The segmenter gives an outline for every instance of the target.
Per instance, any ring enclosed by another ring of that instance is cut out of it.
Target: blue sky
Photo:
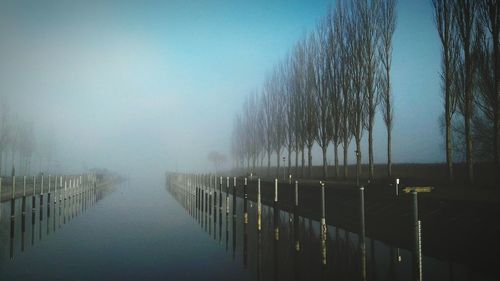
[[[58,156],[63,162],[70,161],[76,170],[84,163],[88,165],[111,166],[120,171],[143,169],[161,171],[165,169],[206,170],[211,167],[205,157],[210,150],[227,151],[233,118],[242,105],[245,96],[261,87],[266,73],[285,56],[295,43],[314,27],[334,1],[201,1],[1,1],[0,6],[0,92],[14,108],[29,107],[22,115],[34,120],[41,135],[51,132],[57,137]],[[392,75],[395,112],[394,143],[394,161],[399,162],[435,162],[443,160],[442,137],[438,124],[442,102],[439,77],[440,49],[434,25],[430,1],[401,1],[398,6],[398,20],[395,34]],[[385,128],[378,115],[375,127],[375,161],[385,161]]]

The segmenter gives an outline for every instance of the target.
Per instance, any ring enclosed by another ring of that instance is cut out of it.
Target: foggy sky
[[[78,171],[86,167],[104,167],[123,173],[161,173],[166,170],[193,171],[207,171],[213,169],[207,158],[208,151],[215,150],[228,154],[232,122],[246,95],[261,88],[265,76],[307,31],[312,30],[334,1],[178,1],[42,1],[0,1],[0,95],[9,102],[12,112],[34,123],[37,135],[53,135],[57,146],[56,157],[64,169]],[[438,123],[442,109],[439,78],[440,50],[429,1],[399,0],[397,28],[394,36],[392,80],[394,101],[393,162],[431,162],[444,161],[442,136]],[[377,114],[374,137],[376,163],[386,161],[386,132],[381,117]],[[313,160],[319,164],[320,157],[317,151]],[[368,153],[364,145],[363,162]],[[334,157],[330,146],[329,161]]]

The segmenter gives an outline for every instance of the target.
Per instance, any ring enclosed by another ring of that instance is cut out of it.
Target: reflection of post
[[[11,220],[10,227],[10,259],[13,260],[14,258],[14,236],[15,222],[12,218]],[[14,201],[14,199],[11,200]]]
[[[245,222],[243,225],[243,234],[244,232],[243,241],[243,261],[244,267],[246,270],[247,266],[248,248],[248,238],[247,229],[247,225]]]
[[[278,245],[279,239],[279,223],[280,225],[279,218],[279,211],[277,207],[276,200],[273,208],[274,222],[274,230],[275,238],[273,242],[273,246],[274,262],[273,261],[274,269],[274,280],[280,280],[278,279],[279,273],[278,275],[279,266],[278,268],[279,255],[278,251],[279,249]]]
[[[257,187],[257,228],[259,232],[261,231],[262,215],[261,196],[261,182],[260,178],[258,178]]]
[[[359,244],[360,242],[361,262],[361,278],[362,280],[366,280],[366,254],[365,233],[365,220],[364,199],[364,188],[363,186],[359,188],[360,192],[360,239]]]
[[[257,234],[257,281],[260,281],[261,279],[261,269],[262,267],[261,262],[262,258],[261,255],[262,233],[259,231]],[[259,179],[258,179],[259,181],[261,180]]]
[[[21,251],[24,252],[25,246],[25,234],[26,226],[25,228],[26,221],[26,217],[25,213],[22,214],[22,218],[21,233],[22,231],[21,240]]]
[[[299,218],[298,211],[299,213],[298,194],[298,181],[295,181],[295,202],[293,212],[293,225],[294,247],[293,257],[294,259],[294,280],[298,280],[300,272],[299,271],[300,265],[299,256],[301,247],[300,242],[300,233]]]
[[[321,244],[322,262],[323,266],[325,266],[327,262],[327,250],[326,245],[327,231],[325,211],[325,185],[322,181],[321,184],[321,234]]]
[[[233,260],[235,259],[236,243],[236,217],[237,216],[233,215],[232,224],[232,256]]]

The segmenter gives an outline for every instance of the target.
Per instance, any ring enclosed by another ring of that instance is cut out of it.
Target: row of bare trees
[[[267,156],[268,174],[271,166],[271,155],[275,154],[278,168],[283,150],[288,154],[288,170],[290,174],[292,153],[295,153],[295,171],[302,176],[312,176],[312,149],[315,144],[321,148],[323,159],[323,178],[328,177],[327,160],[327,149],[332,143],[334,154],[334,177],[340,177],[339,148],[343,149],[343,177],[348,178],[348,156],[349,146],[353,138],[356,146],[357,180],[361,172],[361,142],[364,131],[368,132],[368,146],[369,178],[374,177],[373,138],[375,115],[380,108],[387,130],[388,143],[387,154],[387,174],[391,177],[391,135],[393,115],[390,74],[392,53],[392,38],[396,25],[396,0],[339,0],[334,9],[330,9],[314,30],[296,44],[289,55],[274,67],[265,81],[260,94],[254,93],[247,97],[241,113],[236,118],[232,136],[232,153],[236,163],[243,164],[253,168]],[[305,153],[307,149],[307,172]]]
[[[474,165],[475,159],[482,161],[493,161],[496,166],[496,171],[500,171],[500,112],[499,49],[499,0],[432,0],[436,25],[442,48],[442,80],[444,103],[445,146],[449,179],[453,181],[454,175],[453,171],[454,153],[465,157],[469,182],[474,182]]]
[[[36,140],[33,122],[24,121],[19,115],[12,113],[8,102],[4,98],[0,97],[0,176],[5,175],[10,175],[13,167],[17,174],[27,175],[32,172],[32,168],[37,166],[40,171],[42,170],[42,161],[47,162],[44,164],[49,164],[53,159],[54,147],[52,139],[37,141]]]

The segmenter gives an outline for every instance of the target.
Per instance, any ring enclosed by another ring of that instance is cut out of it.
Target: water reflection
[[[328,220],[316,220],[303,216],[308,210],[301,210],[299,203],[290,208],[291,212],[283,211],[278,200],[270,206],[258,204],[245,196],[248,187],[244,185],[229,187],[229,178],[219,179],[218,183],[210,185],[210,181],[194,181],[194,188],[187,191],[179,185],[173,184],[167,185],[167,189],[178,202],[189,212],[194,212],[193,219],[203,218],[201,225],[208,235],[220,243],[223,239],[225,249],[233,260],[242,263],[254,280],[414,280],[411,260],[412,250],[402,249],[367,237],[365,232],[364,211],[364,198],[361,190],[359,196],[359,228],[348,230],[328,224]],[[466,268],[458,266],[451,262],[424,257],[423,263],[430,272],[424,280],[470,280]],[[242,190],[242,197],[235,196],[237,189]],[[259,208],[262,215],[260,232],[259,228]]]
[[[9,236],[8,256],[12,261],[18,253],[23,253],[30,247],[34,247],[36,242],[44,239],[61,227],[61,220],[65,225],[66,221],[70,222],[70,218],[74,218],[80,214],[89,206],[93,205],[102,198],[105,189],[96,189],[92,187],[79,186],[76,181],[71,183],[70,187],[63,190],[53,191],[53,197],[50,192],[45,195],[42,192],[32,195],[32,200],[28,200],[25,193],[19,198],[1,204],[0,209],[9,204],[10,211]],[[30,232],[31,236],[31,240],[29,245],[26,244],[26,232]],[[27,216],[31,212],[31,223],[27,222]],[[7,221],[2,217],[1,222]]]

